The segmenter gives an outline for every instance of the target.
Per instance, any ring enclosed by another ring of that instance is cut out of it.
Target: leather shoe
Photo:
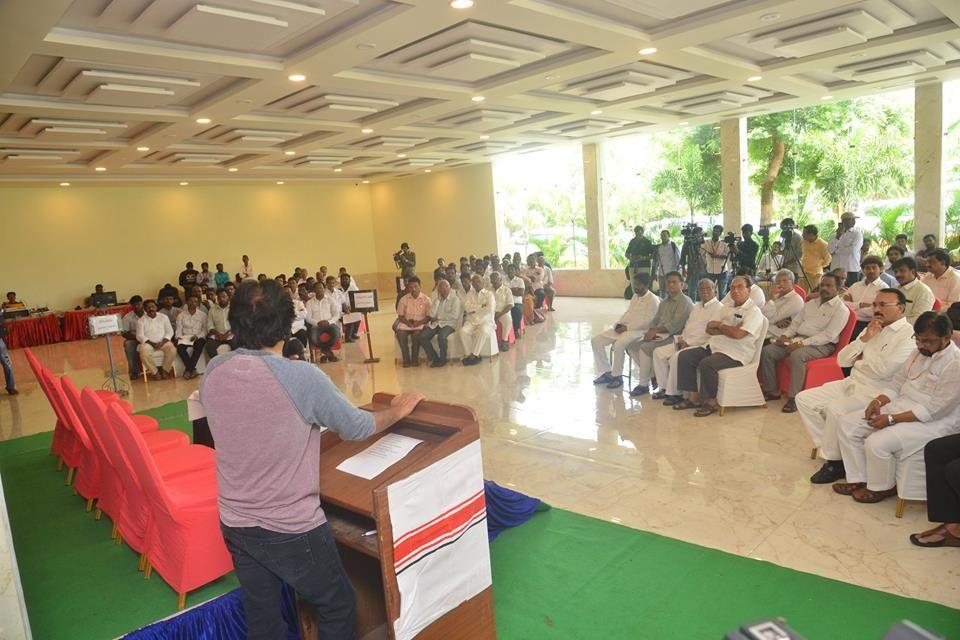
[[[646,394],[650,391],[648,385],[642,384],[638,384],[631,390],[629,395],[633,397],[638,397]]]
[[[862,482],[856,483],[836,483],[832,485],[833,490],[838,494],[851,496],[857,490],[866,487],[866,483]]]
[[[606,384],[606,388],[611,389],[619,389],[623,387],[623,381],[622,377],[617,377],[615,378],[611,377],[610,381]]]
[[[613,379],[609,372],[606,372],[594,379],[593,384],[604,384],[608,383]]]
[[[663,402],[663,406],[672,406],[678,403],[682,400],[682,396],[671,396],[667,395]]]
[[[831,460],[827,460],[817,472],[810,477],[810,482],[814,484],[831,484],[845,477],[845,469],[842,460],[837,461]]]
[[[658,390],[658,391],[651,395],[651,398],[655,400],[663,400],[667,398],[668,397],[667,393],[663,390]]]

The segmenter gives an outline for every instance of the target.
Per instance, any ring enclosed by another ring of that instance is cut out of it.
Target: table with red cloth
[[[11,349],[49,344],[61,341],[62,336],[59,318],[53,313],[6,320],[7,332],[3,342]]]
[[[89,327],[89,317],[96,315],[120,314],[122,316],[132,310],[131,305],[120,305],[111,307],[99,309],[88,309],[72,311],[68,311],[63,314],[63,341],[72,341],[86,338],[90,338]]]

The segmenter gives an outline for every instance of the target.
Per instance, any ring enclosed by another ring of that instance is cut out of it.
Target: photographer
[[[754,230],[752,225],[748,223],[741,227],[742,238],[736,246],[738,261],[741,268],[748,268],[751,274],[755,274],[757,255],[760,248],[758,243],[754,240],[753,236]]]
[[[416,255],[410,248],[408,243],[404,242],[401,245],[400,250],[393,255],[393,259],[397,268],[401,270],[401,277],[405,280],[415,276],[416,259]]]
[[[800,262],[803,249],[803,237],[796,229],[796,224],[792,218],[786,218],[780,222],[781,235],[781,239],[783,250],[783,257],[782,268],[788,269],[800,278],[801,270],[801,266]]]
[[[722,225],[714,225],[710,240],[704,242],[702,251],[705,257],[705,275],[717,284],[718,296],[722,298],[726,290],[726,274],[728,270],[728,256],[730,252],[730,245],[722,238],[723,230]]]
[[[653,257],[655,252],[653,243],[644,235],[644,228],[641,226],[634,227],[635,237],[631,239],[625,252],[625,256],[629,262],[630,276],[631,280],[637,274],[644,274],[649,278],[651,274]]]
[[[654,272],[658,278],[660,297],[666,297],[666,274],[680,270],[680,250],[675,243],[671,240],[669,231],[664,229],[661,233],[661,244],[656,247],[656,252],[654,255]]]
[[[698,283],[704,273],[704,265],[702,249],[703,239],[703,230],[693,222],[682,226],[681,233],[684,239],[680,256],[680,267],[687,283]],[[698,298],[698,291],[692,286],[688,286],[688,296],[695,302]]]

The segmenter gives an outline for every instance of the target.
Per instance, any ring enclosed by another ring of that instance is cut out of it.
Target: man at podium
[[[357,600],[341,563],[319,496],[320,426],[328,427],[345,440],[361,440],[387,428],[409,415],[423,398],[420,394],[401,394],[386,408],[372,412],[359,410],[347,400],[325,374],[307,362],[283,358],[282,351],[294,318],[293,301],[274,280],[244,281],[230,304],[229,320],[238,349],[215,357],[209,364],[199,393],[217,449],[218,503],[222,529],[242,590],[250,639],[286,638],[280,607],[281,581],[289,583],[315,610],[320,638],[353,638]]]

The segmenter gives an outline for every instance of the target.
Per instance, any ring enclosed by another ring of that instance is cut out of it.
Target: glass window
[[[588,265],[582,154],[581,145],[561,145],[536,152],[503,156],[493,160],[493,173],[496,209],[501,253],[520,252],[522,256],[542,250],[547,262],[555,268],[586,269]]]
[[[948,248],[953,249],[960,247],[960,80],[944,83],[943,92],[944,115],[943,122],[944,132],[943,155],[943,190],[945,217],[945,234]]]

